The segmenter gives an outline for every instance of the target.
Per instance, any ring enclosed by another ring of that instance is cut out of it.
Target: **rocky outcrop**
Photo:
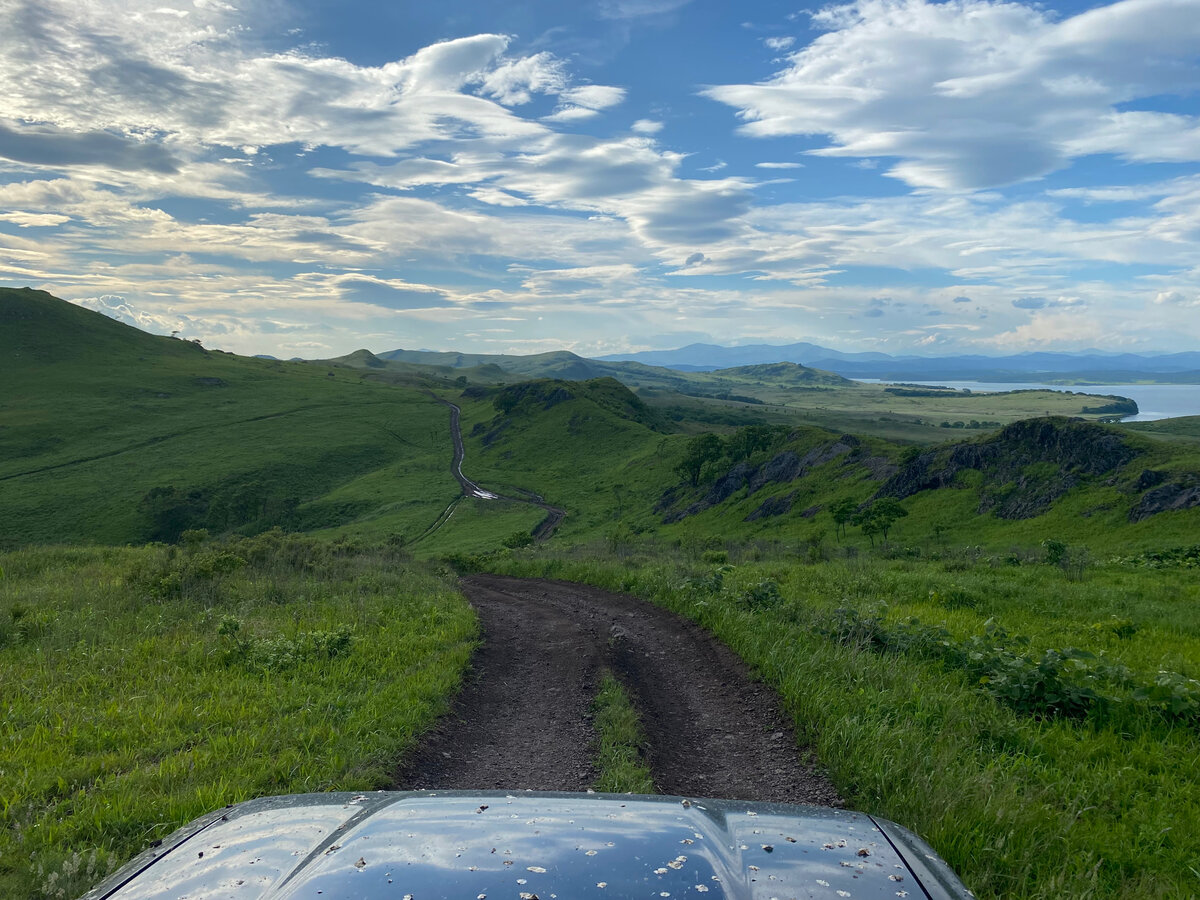
[[[1141,472],[1134,485],[1135,490],[1140,491],[1144,491],[1157,486],[1163,483],[1167,476],[1166,472],[1147,469]]]
[[[726,475],[715,482],[703,501],[706,506],[712,506],[724,501],[749,483],[756,470],[746,462],[740,462],[733,466]]]
[[[1200,485],[1177,482],[1172,482],[1154,487],[1146,491],[1138,502],[1130,511],[1129,517],[1131,522],[1136,522],[1158,513],[1173,510],[1181,510],[1200,506]]]
[[[1112,472],[1132,460],[1139,453],[1110,430],[1085,422],[1054,417],[1021,421],[1008,426],[987,440],[957,444],[948,449],[936,449],[921,453],[888,478],[876,495],[902,499],[922,491],[952,486],[960,473],[970,469],[986,474],[986,485],[980,492],[980,511],[1008,519],[1032,518],[1045,512],[1055,500],[1090,476],[1097,476]]]
[[[807,474],[813,469],[832,461],[861,451],[863,446],[859,438],[846,434],[833,441],[828,441],[810,449],[802,456],[791,450],[782,451],[767,462],[757,467],[744,462],[737,463],[724,475],[716,480],[703,498],[684,509],[668,512],[663,519],[664,524],[670,524],[724,502],[746,487],[752,494],[771,484],[787,484]],[[747,521],[769,515],[780,515],[789,510],[792,502],[789,498],[787,508],[779,507],[770,499],[748,517]],[[673,505],[676,492],[672,491],[659,500],[655,510],[662,512]],[[766,510],[779,509],[776,513]]]
[[[762,518],[778,516],[785,514],[791,510],[796,494],[793,492],[783,496],[769,498],[747,516],[744,521],[754,521]]]

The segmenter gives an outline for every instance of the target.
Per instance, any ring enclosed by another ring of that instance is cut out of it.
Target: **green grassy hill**
[[[841,499],[861,507],[886,494],[910,513],[889,537],[928,545],[951,533],[982,543],[1036,543],[1045,537],[1150,544],[1168,539],[1186,543],[1200,500],[1200,460],[1188,422],[1117,429],[1042,417],[1038,440],[1013,441],[1015,425],[982,431],[935,428],[965,438],[921,451],[884,436],[830,430],[821,419],[771,416],[769,403],[731,403],[763,414],[713,440],[721,449],[687,478],[678,469],[700,438],[674,433],[689,413],[648,401],[612,376],[491,382],[502,364],[590,372],[591,363],[566,352],[520,358],[408,353],[427,362],[388,361],[364,350],[322,364],[250,359],[139,331],[37,291],[0,290],[0,377],[9,388],[0,399],[0,541],[5,543],[173,541],[187,528],[253,533],[276,524],[294,530],[412,540],[434,524],[460,492],[449,472],[448,414],[439,397],[461,405],[467,455],[463,470],[478,483],[514,498],[534,494],[569,511],[561,533],[567,539],[595,538],[616,528],[684,537],[811,539],[837,528],[828,511]],[[871,418],[870,402],[977,404],[1007,418],[1028,395],[911,396],[791,364],[743,367],[705,375],[707,389],[744,390],[798,404],[801,396],[839,397],[851,420]],[[524,504],[482,500],[463,503],[447,526],[422,538],[422,552],[488,549],[537,524],[543,513]],[[1101,472],[1089,467],[1110,445],[1123,447],[1120,460]],[[650,367],[624,364],[646,376],[661,377]],[[671,373],[695,387],[701,376]],[[856,395],[868,410],[848,409]],[[1062,442],[1080,444],[1063,457]]]
[[[766,539],[795,544],[837,539],[864,549],[875,546],[877,536],[911,548],[932,549],[965,542],[991,548],[1020,547],[1033,554],[1044,540],[1068,541],[1111,552],[1193,544],[1200,519],[1200,456],[1194,445],[1148,438],[1118,426],[1101,426],[1075,419],[1045,417],[1017,422],[990,435],[943,444],[927,449],[817,428],[746,426],[717,439],[703,435],[671,444],[657,469],[671,484],[654,502],[638,507],[628,524],[639,531],[700,540],[714,534],[730,540]],[[834,518],[838,503],[849,503],[848,519],[884,500],[898,502],[902,510],[883,535]]]
[[[183,341],[150,335],[34,290],[0,290],[0,424],[0,542],[11,545],[39,542],[121,543],[174,538],[185,528],[253,531],[276,523],[293,528],[313,528],[352,521],[386,502],[400,508],[413,527],[432,520],[458,489],[448,470],[449,444],[445,409],[417,390],[369,383],[350,370],[239,357]],[[369,474],[379,480],[378,491],[343,496],[347,486]]]
[[[545,494],[568,508],[572,527],[596,504],[577,489],[581,479],[596,482],[667,429],[666,420],[616,381],[525,383],[461,397],[463,386],[450,369],[382,361],[365,350],[323,364],[238,357],[185,341],[150,335],[38,291],[2,289],[0,298],[0,478],[0,545],[174,541],[185,529],[253,533],[274,526],[334,535],[357,534],[408,541],[425,532],[461,492],[450,472],[449,414],[439,397],[465,405],[464,431],[485,419],[509,416],[519,426],[487,454],[477,442],[469,451],[466,472],[481,483]],[[526,504],[491,501],[464,502],[449,523],[420,544],[422,552],[495,549],[506,536],[533,528],[545,513]]]

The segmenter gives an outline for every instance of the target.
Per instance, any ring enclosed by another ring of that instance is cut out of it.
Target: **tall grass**
[[[602,549],[555,553],[545,550],[495,556],[484,565],[512,574],[554,576],[636,593],[695,620],[724,640],[780,692],[802,742],[811,744],[841,792],[855,806],[899,821],[924,835],[981,898],[1182,898],[1200,895],[1200,734],[1193,724],[1119,703],[1079,718],[1029,715],[1003,703],[963,672],[918,655],[879,652],[866,643],[831,638],[837,609],[858,608],[892,624],[917,613],[926,622],[944,623],[953,640],[983,633],[986,619],[1029,637],[1031,650],[1073,644],[1145,678],[1170,665],[1193,679],[1200,656],[1196,583],[1187,574],[1093,567],[1082,582],[1049,565],[1002,566],[932,563],[872,558],[808,564],[784,557],[764,558],[723,571],[660,546],[616,558]],[[1113,615],[1130,624],[1114,630]]]
[[[336,789],[365,790],[388,785],[390,767],[442,710],[457,685],[477,637],[475,618],[465,601],[445,581],[415,569],[391,552],[267,534],[214,547],[196,540],[190,548],[33,548],[0,555],[0,834],[0,897],[71,897],[146,844],[205,811],[259,795]]]

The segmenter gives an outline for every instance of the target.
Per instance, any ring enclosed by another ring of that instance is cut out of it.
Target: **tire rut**
[[[395,775],[397,788],[583,790],[592,783],[590,707],[602,668],[608,667],[623,681],[642,717],[650,766],[657,790],[667,794],[841,805],[835,789],[799,749],[774,692],[755,680],[734,653],[697,625],[634,597],[567,582],[479,575],[463,579],[461,586],[480,616],[485,641],[473,661],[473,673],[448,715]]]

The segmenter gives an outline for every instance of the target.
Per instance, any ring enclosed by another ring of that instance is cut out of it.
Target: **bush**
[[[752,585],[743,590],[738,598],[740,604],[750,609],[755,610],[773,608],[779,605],[782,601],[779,585],[773,580],[767,579]]]

